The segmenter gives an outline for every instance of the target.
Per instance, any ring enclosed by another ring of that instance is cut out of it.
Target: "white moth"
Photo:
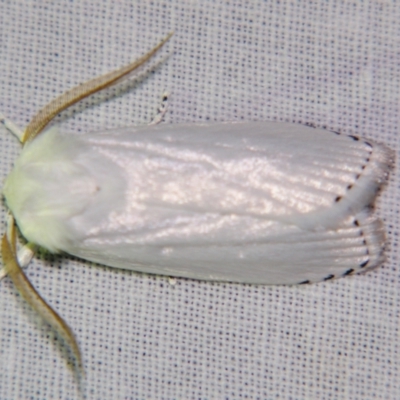
[[[105,76],[98,78],[65,94],[45,107],[26,129],[23,140],[26,144],[3,188],[3,194],[22,234],[27,240],[52,252],[64,252],[105,265],[149,273],[206,280],[261,284],[295,284],[321,281],[376,267],[382,263],[385,238],[381,221],[372,215],[372,204],[381,185],[386,181],[393,158],[392,152],[383,145],[361,139],[307,126],[276,122],[173,124],[151,125],[77,135],[65,134],[52,127],[36,137],[59,111],[87,95],[112,84],[123,75],[120,70],[113,74],[113,82],[104,83]],[[11,238],[3,238],[3,258],[14,264],[17,254]],[[168,38],[134,64],[135,68],[149,58]],[[61,333],[78,352],[70,333]]]
[[[48,130],[26,145],[4,185],[3,193],[23,235],[27,240],[53,252],[65,252],[78,257],[114,267],[151,273],[207,280],[217,280],[264,284],[294,284],[306,281],[314,282],[379,265],[383,260],[384,233],[381,222],[370,216],[368,207],[375,198],[377,190],[386,177],[390,159],[388,150],[382,145],[300,125],[270,122],[251,123],[169,124],[127,128],[81,135],[61,134],[55,129]]]

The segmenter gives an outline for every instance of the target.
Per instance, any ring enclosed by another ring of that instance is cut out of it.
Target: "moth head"
[[[7,205],[11,211],[24,237],[29,241],[39,245],[54,253],[60,250],[60,243],[64,243],[68,239],[72,232],[66,228],[66,222],[83,211],[87,207],[92,193],[96,191],[96,184],[87,172],[83,166],[69,161],[71,153],[76,157],[81,150],[80,146],[74,146],[74,141],[66,140],[58,133],[56,128],[52,128],[25,145],[20,156],[17,160],[13,169],[5,181],[3,192]]]

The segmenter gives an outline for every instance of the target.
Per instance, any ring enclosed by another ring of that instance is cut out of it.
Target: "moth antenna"
[[[25,143],[35,138],[38,134],[42,132],[55,116],[67,108],[81,100],[101,90],[111,86],[123,77],[127,75],[148,61],[172,36],[174,32],[170,32],[162,41],[146,54],[133,62],[123,67],[92,79],[67,91],[50,102],[36,114],[26,127],[21,142]]]
[[[10,240],[5,233],[2,239],[1,251],[6,272],[8,274],[21,295],[34,310],[59,334],[71,350],[76,360],[79,370],[83,373],[83,367],[81,353],[79,347],[72,331],[66,323],[46,302],[35,289],[30,282],[19,265],[16,256],[16,236],[15,223],[10,230],[11,234]]]

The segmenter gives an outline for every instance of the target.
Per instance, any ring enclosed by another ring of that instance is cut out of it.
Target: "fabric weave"
[[[46,102],[73,86],[125,64],[148,51],[172,29],[176,33],[170,42],[137,78],[82,102],[56,118],[61,130],[78,133],[146,123],[154,117],[164,91],[170,92],[169,107],[164,123],[273,120],[306,123],[379,141],[399,152],[400,8],[393,2],[373,0],[362,2],[344,1],[156,1],[21,1],[1,0],[0,7],[0,111],[23,127]],[[386,264],[375,271],[320,284],[297,287],[278,287],[214,283],[139,274],[95,265],[67,256],[38,255],[26,271],[34,286],[71,326],[80,344],[87,374],[86,389],[87,399],[355,399],[400,399],[400,357],[398,349],[400,313],[399,236],[399,175],[397,165],[377,203],[377,214],[385,221],[388,241]],[[67,367],[67,358],[52,331],[39,320],[7,278],[0,282],[0,399],[78,399],[74,376]],[[0,125],[0,174],[3,182],[21,148],[16,139]],[[5,230],[6,209],[3,204],[1,232]]]

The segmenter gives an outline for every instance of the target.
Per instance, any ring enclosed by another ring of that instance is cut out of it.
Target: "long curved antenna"
[[[39,294],[32,285],[17,262],[16,249],[16,236],[15,223],[11,229],[11,238],[8,238],[6,233],[2,238],[1,249],[2,256],[6,271],[21,295],[34,310],[56,331],[70,348],[75,358],[80,371],[83,372],[83,367],[81,353],[73,332],[66,323],[46,302]]]
[[[121,68],[90,80],[69,90],[50,102],[36,114],[27,126],[21,141],[24,143],[33,139],[48,125],[55,116],[67,108],[81,100],[101,90],[111,86],[123,77],[127,75],[142,65],[152,57],[172,36],[174,32],[170,32],[162,41],[146,54],[133,62]]]

